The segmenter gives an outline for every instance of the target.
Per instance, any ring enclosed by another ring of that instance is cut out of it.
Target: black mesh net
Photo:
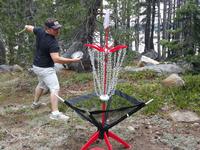
[[[136,99],[133,97],[129,96],[126,94],[116,90],[114,95],[106,102],[101,101],[95,94],[90,94],[81,96],[65,101],[65,105],[66,104],[76,111],[83,119],[85,119],[93,124],[98,128],[104,128],[108,129],[112,127],[139,110],[146,105],[145,104],[145,103]],[[102,109],[102,106],[105,106],[105,110]],[[102,124],[102,118],[104,118],[103,120],[104,124]]]

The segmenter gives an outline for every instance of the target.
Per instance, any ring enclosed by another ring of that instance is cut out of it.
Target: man
[[[58,63],[63,64],[74,62],[79,62],[81,58],[70,59],[59,56],[59,47],[58,42],[55,38],[59,35],[61,26],[56,19],[50,18],[48,18],[45,23],[44,30],[43,28],[35,27],[31,25],[25,25],[25,27],[26,31],[35,33],[36,39],[36,47],[33,64],[33,69],[34,73],[38,76],[39,83],[35,89],[35,93],[34,100],[32,106],[34,108],[36,108],[40,106],[39,99],[43,93],[45,91],[50,90],[50,95],[51,107],[52,113],[51,111],[50,117],[51,119],[60,120],[67,120],[70,118],[59,111],[58,108],[58,99],[55,94],[59,95],[58,94],[60,88],[58,80],[55,69],[54,68],[54,63]]]

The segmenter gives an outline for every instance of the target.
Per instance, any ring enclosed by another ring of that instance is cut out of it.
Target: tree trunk
[[[139,33],[140,29],[139,28],[139,18],[140,20],[139,11],[139,7],[138,9],[135,23],[136,24],[135,27],[135,36],[136,34],[135,41],[135,50],[139,52]]]
[[[171,24],[172,12],[172,1],[168,1],[169,5],[168,6],[168,10],[167,25],[167,30],[171,30],[171,26],[172,28]],[[173,55],[173,51],[169,49],[168,50],[168,56],[170,59]],[[169,33],[167,33],[167,39],[169,43],[171,39],[171,34]]]
[[[157,4],[158,10],[158,27],[157,36],[158,44],[157,48],[158,52],[158,60],[162,59],[161,58],[161,54],[160,45],[160,22],[161,18],[160,11],[160,0],[158,0]]]
[[[167,0],[163,0],[163,8],[164,6],[163,11],[163,24],[162,22],[163,28],[162,39],[165,40],[166,40],[166,27],[167,21],[166,17],[168,16],[166,16],[167,10]],[[166,58],[166,47],[164,46],[162,46],[162,59],[165,60]]]
[[[139,6],[140,0],[137,0],[136,3],[136,13],[135,28],[135,49],[138,53],[139,51],[139,39],[140,41],[139,37],[139,33],[140,29],[139,30],[140,23],[139,25],[140,21],[140,7]]]
[[[126,25],[128,32],[126,40],[126,45],[127,45],[129,50],[132,50],[132,39],[130,42],[130,31],[129,33],[130,29],[130,22],[131,18],[130,9],[130,0],[128,0],[127,5],[127,13],[126,11],[127,15],[127,20]]]
[[[6,53],[4,45],[2,41],[1,40],[0,38],[0,65],[3,64],[7,63],[6,62]]]
[[[78,50],[81,50],[84,54],[84,56],[81,63],[74,63],[68,64],[69,69],[70,69],[74,70],[78,72],[87,71],[91,71],[92,68],[91,67],[90,58],[88,52],[87,47],[84,46],[84,44],[89,43],[93,43],[93,34],[95,30],[96,26],[96,17],[98,14],[98,10],[101,6],[102,4],[102,0],[94,0],[96,1],[92,1],[92,3],[89,7],[86,21],[83,24],[79,29],[80,32],[79,33],[74,40],[74,41],[67,51],[64,55],[66,57],[72,56],[71,55],[71,54]]]
[[[118,8],[117,10],[118,6],[117,0],[115,0],[113,4],[113,9],[114,7],[113,14],[115,16],[114,21],[114,25],[115,31],[117,28],[119,23],[117,22],[119,22],[117,18],[118,18]],[[114,46],[118,45],[119,42],[115,39],[114,40]]]
[[[150,42],[150,49],[151,51],[154,50],[154,29],[155,15],[155,0],[152,0],[152,18],[151,29]]]
[[[103,31],[104,30],[100,31],[100,37],[99,42],[102,47],[103,43],[104,39],[103,41],[104,36]],[[103,19],[103,3],[100,8],[100,15],[102,21]]]
[[[146,52],[150,51],[150,34],[151,20],[151,0],[148,0],[146,1],[147,5],[146,14],[146,18],[145,33],[145,46],[144,53],[148,53]]]

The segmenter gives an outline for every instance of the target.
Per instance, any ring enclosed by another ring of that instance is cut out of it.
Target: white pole
[[[53,94],[63,102],[65,101],[65,100],[56,94]]]
[[[145,103],[146,105],[153,101],[153,99],[151,99]]]

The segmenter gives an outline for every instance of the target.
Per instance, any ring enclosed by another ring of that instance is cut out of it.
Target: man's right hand
[[[73,58],[72,60],[75,62],[80,62],[82,58]]]

